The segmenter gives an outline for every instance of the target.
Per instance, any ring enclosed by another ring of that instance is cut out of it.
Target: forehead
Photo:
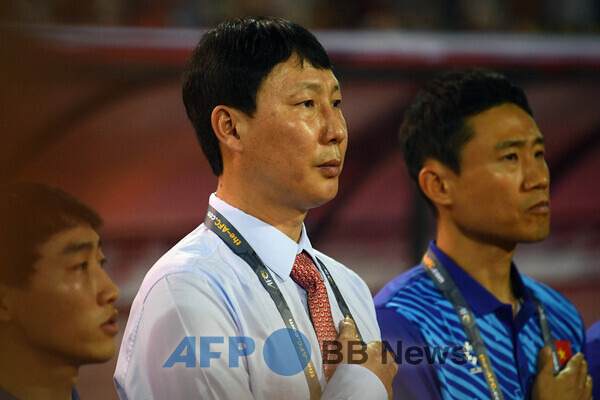
[[[475,144],[485,144],[489,146],[496,146],[499,142],[506,141],[536,141],[542,136],[533,118],[525,111],[517,105],[510,103],[506,103],[491,108],[468,118],[467,123],[473,132],[473,137],[467,145],[472,142]]]
[[[87,224],[77,225],[77,226],[60,231],[51,236],[46,242],[39,246],[38,250],[41,258],[47,257],[55,259],[68,257],[74,254],[84,251],[90,251],[99,246],[100,238],[96,231]]]
[[[258,93],[275,95],[288,93],[289,91],[306,89],[311,90],[325,90],[328,92],[332,90],[339,90],[339,83],[332,70],[316,68],[307,60],[301,62],[298,56],[294,54],[289,59],[274,66],[261,85]]]

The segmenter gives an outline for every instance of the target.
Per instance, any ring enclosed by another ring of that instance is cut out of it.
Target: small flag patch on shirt
[[[570,344],[570,342],[565,340],[556,340],[554,341],[556,350],[559,357],[560,365],[564,366],[572,356],[572,352]]]

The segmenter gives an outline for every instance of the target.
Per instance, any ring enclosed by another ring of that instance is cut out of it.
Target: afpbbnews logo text
[[[256,343],[253,338],[245,336],[234,336],[230,337],[216,336],[203,336],[199,337],[189,336],[182,339],[162,366],[164,368],[180,367],[191,368],[211,368],[211,360],[227,357],[227,364],[229,368],[239,368],[241,357],[260,357],[261,354],[256,354]],[[471,348],[468,344],[452,346],[405,346],[401,340],[396,342],[382,341],[383,350],[392,352],[395,356],[395,362],[400,365],[441,364],[451,363],[457,365],[466,365],[472,357]],[[269,368],[278,374],[288,376],[301,372],[309,361],[302,363],[298,357],[296,348],[290,339],[288,328],[273,332],[265,341],[262,349],[262,357]],[[368,354],[361,341],[351,341],[345,342],[332,341],[324,343],[324,362],[328,364],[336,364],[344,362],[356,364],[366,363],[368,359]],[[306,360],[310,360],[311,350],[308,338],[298,331],[294,332],[303,339],[307,356]],[[382,362],[387,362],[387,355],[384,351]]]

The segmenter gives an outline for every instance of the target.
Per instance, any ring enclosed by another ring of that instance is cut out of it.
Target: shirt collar
[[[279,230],[265,222],[232,206],[223,200],[218,198],[214,192],[209,199],[209,204],[222,214],[238,231],[246,240],[267,267],[281,279],[285,281],[289,278],[295,259],[296,255],[305,250],[315,261],[315,252],[308,238],[304,224],[302,226],[301,236],[298,243],[295,242]]]
[[[499,308],[507,305],[499,301],[499,300],[457,264],[431,241],[429,245],[431,250],[433,251],[452,278],[472,310],[478,317],[495,311]],[[523,299],[523,304],[528,304],[531,300],[530,296],[514,263],[511,263],[511,279],[515,296],[519,299]]]

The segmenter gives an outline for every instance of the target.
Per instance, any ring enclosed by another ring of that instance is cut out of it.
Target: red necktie
[[[308,300],[308,304],[314,327],[320,346],[321,354],[323,354],[323,341],[335,341],[338,335],[333,320],[326,287],[318,270],[309,256],[304,252],[297,255],[295,261],[292,271],[290,275],[294,281],[307,291]],[[329,380],[335,369],[333,364],[324,364],[325,374],[327,380]]]

